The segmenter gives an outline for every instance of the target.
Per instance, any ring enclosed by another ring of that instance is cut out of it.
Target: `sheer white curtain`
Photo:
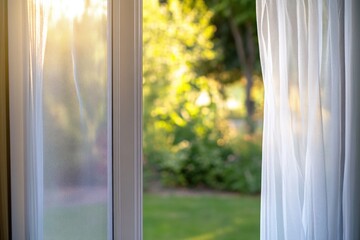
[[[26,154],[28,157],[26,163],[27,172],[26,177],[26,182],[32,184],[28,184],[27,194],[28,198],[26,203],[28,211],[27,220],[29,222],[28,235],[30,239],[43,239],[39,234],[43,232],[43,223],[42,219],[43,213],[43,182],[43,154],[44,150],[43,145],[43,111],[38,110],[42,108],[43,102],[43,80],[44,76],[43,71],[44,59],[48,27],[49,9],[44,0],[36,0],[28,2],[27,6],[28,40],[24,47],[28,50],[28,72],[29,80],[25,81],[27,104],[26,108],[27,130],[26,134],[27,140]]]
[[[305,239],[346,239],[353,240],[360,239],[359,225],[360,209],[359,187],[360,179],[360,114],[359,43],[359,4],[359,0],[257,0],[257,15],[260,52],[265,88],[265,95],[262,184],[261,239],[288,240]]]
[[[27,31],[23,40],[23,45],[26,56],[23,60],[25,66],[23,83],[25,92],[26,132],[26,154],[25,158],[26,192],[26,239],[36,240],[49,239],[112,239],[112,185],[110,105],[110,97],[111,74],[109,61],[110,51],[109,38],[108,0],[23,0],[26,5],[26,16],[22,20]]]

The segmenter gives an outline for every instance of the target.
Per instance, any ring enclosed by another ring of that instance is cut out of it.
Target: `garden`
[[[209,1],[195,0],[182,1],[174,0],[165,1],[149,0],[144,2],[143,35],[143,96],[144,110],[143,114],[144,124],[144,182],[146,190],[151,188],[152,183],[159,181],[162,186],[188,188],[206,188],[226,191],[256,194],[260,192],[261,138],[261,124],[263,104],[263,89],[261,79],[257,70],[258,58],[254,49],[256,45],[255,24],[255,10],[253,1],[225,1],[221,4]],[[234,16],[228,16],[232,11],[237,12],[233,7],[245,8]],[[237,53],[237,48],[246,55],[243,60]],[[239,47],[235,40],[240,37],[242,43]],[[229,17],[234,24],[225,22]],[[237,30],[232,31],[235,26]]]
[[[144,192],[144,239],[185,239],[189,240],[234,239],[259,239],[260,203],[262,118],[263,106],[263,84],[260,76],[255,17],[255,2],[244,0],[240,1],[228,0],[219,1],[207,0],[146,0],[143,9],[143,96]]]

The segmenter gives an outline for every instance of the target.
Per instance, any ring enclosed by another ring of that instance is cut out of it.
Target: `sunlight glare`
[[[92,0],[87,2],[86,0],[40,0],[44,8],[50,10],[50,16],[49,20],[53,23],[57,23],[60,20],[65,18],[71,22],[75,20],[80,20],[86,12],[93,17],[101,17],[107,15],[107,0]]]
[[[50,18],[52,22],[58,22],[61,18],[65,18],[71,21],[75,20],[76,19],[81,19],[81,18],[85,11],[85,0],[75,0],[77,1],[71,0],[43,0],[43,3],[45,7],[50,8],[51,13]]]
[[[61,12],[63,13],[65,17],[72,20],[81,18],[81,17],[84,13],[85,8],[85,4],[84,0],[79,0],[75,1],[69,0],[63,0],[61,1],[57,1],[57,3],[60,3]]]
[[[197,107],[198,106],[208,106],[211,102],[211,100],[208,92],[204,91],[203,90],[197,99],[196,102]]]
[[[226,102],[226,105],[229,110],[235,110],[240,107],[240,105],[239,101],[235,100],[237,99],[230,98],[232,99],[228,99]]]

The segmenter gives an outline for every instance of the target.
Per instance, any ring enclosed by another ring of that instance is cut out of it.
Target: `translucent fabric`
[[[82,239],[91,240],[112,239],[111,153],[110,94],[109,58],[107,0],[27,0],[28,12],[27,16],[28,36],[29,41],[24,43],[29,53],[29,68],[30,80],[26,86],[28,96],[27,115],[28,143],[26,174],[27,182],[28,239],[38,240],[45,239]]]
[[[257,0],[257,17],[260,52],[265,90],[262,185],[261,222],[261,240],[332,239],[360,239],[359,231],[360,203],[359,193],[360,189],[356,184],[360,182],[359,123],[359,65],[359,29],[355,26],[358,22],[359,0],[301,0],[297,1],[279,0]]]

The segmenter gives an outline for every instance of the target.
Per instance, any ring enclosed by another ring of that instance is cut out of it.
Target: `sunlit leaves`
[[[213,44],[211,40],[216,29],[210,22],[212,15],[202,0],[170,0],[162,4],[157,0],[144,1],[144,50],[143,70],[144,80],[144,149],[145,157],[150,161],[163,157],[171,166],[171,161],[185,160],[184,156],[190,157],[185,152],[190,150],[194,141],[202,141],[201,139],[210,137],[212,132],[220,133],[216,127],[221,111],[221,97],[219,93],[219,84],[214,80],[197,74],[196,66],[200,61],[213,59],[217,54],[213,49]],[[158,145],[154,140],[163,143]]]

